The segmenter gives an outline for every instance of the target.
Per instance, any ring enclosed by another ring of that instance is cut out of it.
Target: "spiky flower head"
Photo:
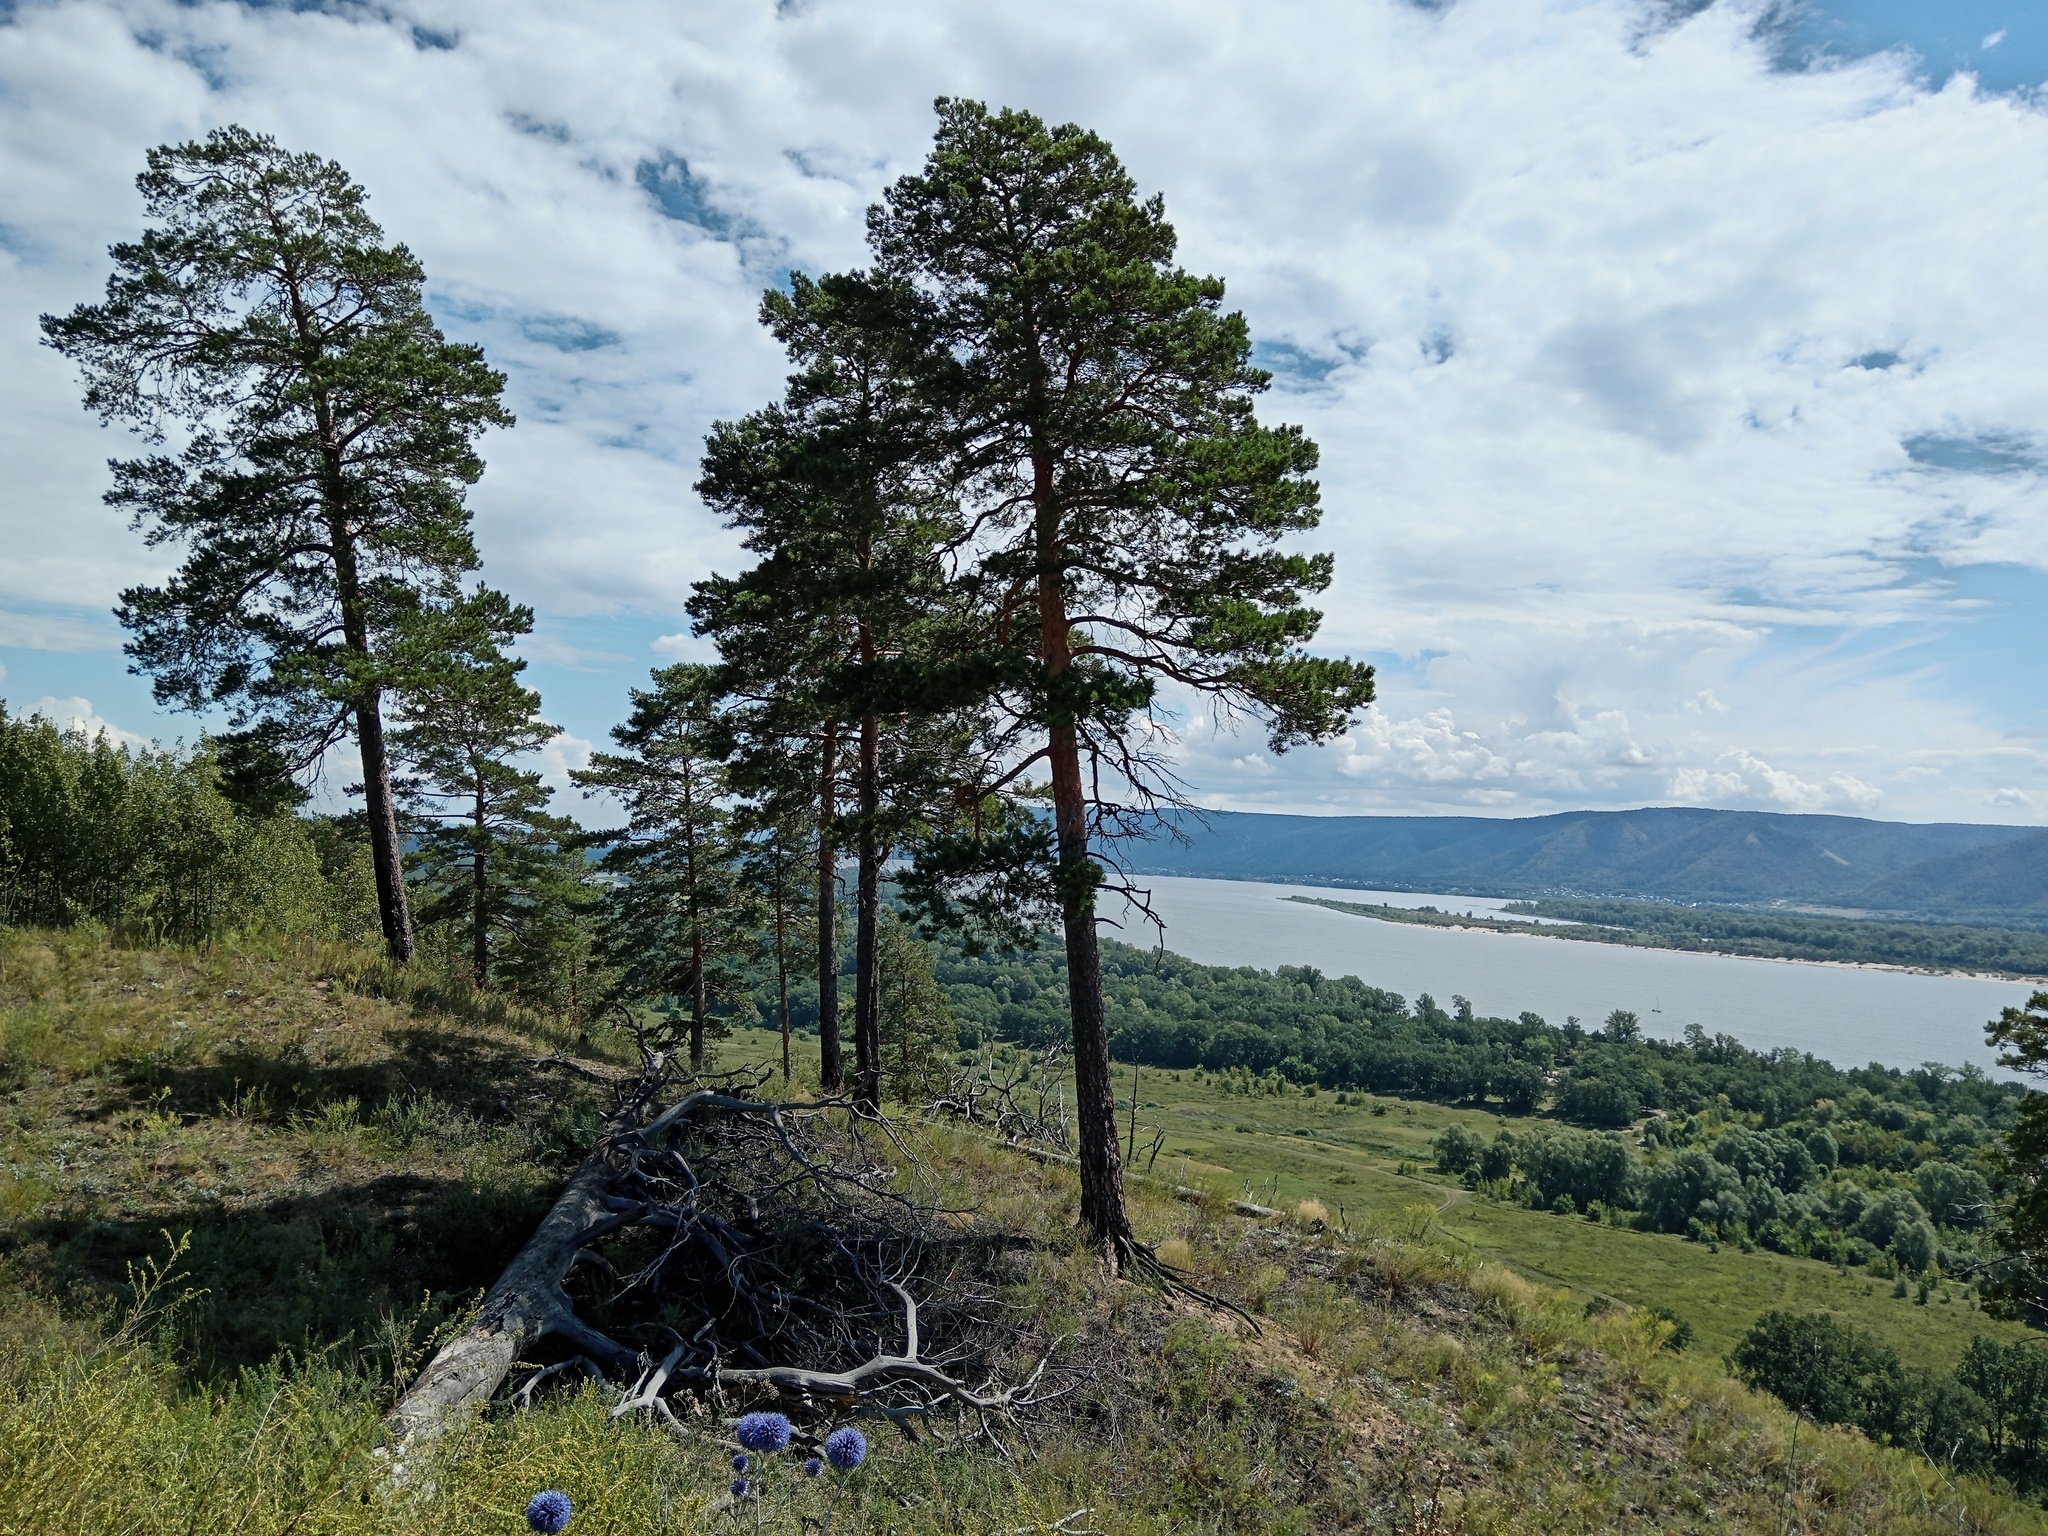
[[[819,1476],[822,1470],[823,1464],[819,1457],[811,1456],[803,1463],[803,1472],[806,1477],[813,1478]]]
[[[737,1422],[735,1434],[739,1444],[747,1450],[767,1454],[779,1452],[788,1445],[792,1431],[790,1419],[778,1412],[756,1411],[742,1416]]]
[[[736,1500],[742,1500],[748,1497],[750,1492],[750,1485],[745,1477],[739,1477],[732,1480],[730,1487],[731,1496]]]
[[[867,1441],[861,1431],[851,1426],[845,1426],[835,1431],[826,1439],[824,1448],[826,1459],[841,1473],[850,1473],[862,1464],[868,1452]]]
[[[743,1472],[747,1470],[749,1463],[748,1456],[744,1453],[737,1453],[731,1459],[732,1468],[737,1472]]]
[[[565,1492],[549,1489],[536,1494],[527,1505],[526,1520],[531,1530],[545,1536],[558,1536],[570,1524],[573,1503]]]

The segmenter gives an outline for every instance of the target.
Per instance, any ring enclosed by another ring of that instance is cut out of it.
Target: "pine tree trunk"
[[[819,805],[818,920],[818,977],[821,1086],[825,1092],[837,1092],[844,1084],[839,1022],[837,926],[837,852],[833,835],[836,812],[836,774],[837,724],[827,721],[823,734]]]
[[[858,778],[859,825],[857,835],[858,862],[856,928],[855,1027],[855,1095],[858,1102],[871,1109],[879,1105],[881,1070],[879,958],[879,910],[880,854],[876,823],[879,807],[879,720],[870,714],[861,721]]]
[[[1093,1246],[1115,1267],[1134,1245],[1125,1204],[1114,1092],[1103,1002],[1095,905],[1096,869],[1089,856],[1086,794],[1080,767],[1076,726],[1057,717],[1049,729],[1049,751],[1074,1053],[1082,1228]],[[1050,458],[1034,451],[1034,489],[1041,652],[1049,678],[1056,682],[1073,664],[1060,548],[1058,508]]]
[[[369,681],[354,704],[373,866],[382,926],[390,958],[402,964],[410,963],[414,950],[414,938],[405,886],[397,818],[381,712],[381,689]],[[343,644],[362,664],[371,663],[369,623],[361,580],[337,428],[327,393],[316,390],[316,413],[323,464],[321,478],[322,511],[331,548]],[[311,320],[295,281],[292,288],[292,310],[302,341],[310,335]]]
[[[783,1077],[786,1085],[791,1077],[791,1032],[788,993],[788,975],[786,941],[787,885],[788,869],[782,862],[782,846],[779,832],[777,859],[775,867],[775,955]]]
[[[692,1072],[700,1072],[704,1065],[706,1022],[708,1010],[708,992],[705,973],[705,948],[701,919],[692,915],[692,992],[690,1038],[690,1059]]]
[[[477,790],[474,809],[473,887],[473,968],[474,984],[479,993],[487,990],[489,982],[488,919],[488,843],[486,835],[486,795],[480,782]]]
[[[1085,802],[1074,728],[1065,725],[1051,731],[1051,761],[1074,1057],[1082,1224],[1092,1244],[1115,1264],[1132,1241],[1125,1203],[1114,1088],[1107,1037],[1094,898],[1095,871],[1089,858]]]
[[[364,791],[373,866],[383,930],[390,958],[402,964],[410,962],[415,947],[403,874],[402,855],[378,693],[372,689],[356,707],[357,731],[363,771]]]

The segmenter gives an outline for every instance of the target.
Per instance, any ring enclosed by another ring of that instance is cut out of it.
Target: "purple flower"
[[[731,1458],[733,1468],[737,1473],[746,1471],[749,1463],[747,1455],[743,1453],[737,1453]]]
[[[527,1506],[526,1519],[530,1529],[545,1536],[558,1536],[570,1523],[572,1508],[570,1497],[558,1490],[546,1490],[535,1495]]]
[[[866,1458],[868,1447],[864,1436],[857,1428],[846,1426],[835,1431],[826,1439],[824,1447],[826,1459],[840,1472],[849,1473],[859,1467]]]
[[[803,1463],[803,1472],[806,1477],[814,1478],[820,1475],[823,1465],[822,1461],[816,1456],[812,1456]]]
[[[792,1431],[791,1421],[779,1412],[756,1411],[746,1414],[738,1420],[735,1431],[736,1439],[746,1450],[768,1454],[779,1452],[788,1445]]]
[[[750,1492],[750,1485],[744,1477],[733,1479],[729,1489],[734,1500],[742,1500],[748,1497]]]

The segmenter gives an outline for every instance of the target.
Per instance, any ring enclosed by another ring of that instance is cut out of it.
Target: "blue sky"
[[[125,672],[109,610],[119,589],[165,568],[99,501],[107,458],[133,446],[85,417],[63,360],[36,345],[35,316],[96,294],[108,245],[140,227],[133,178],[149,145],[236,120],[341,159],[369,188],[375,213],[425,259],[438,318],[505,368],[519,427],[491,437],[475,505],[488,578],[539,610],[530,669],[564,735],[545,760],[557,781],[603,736],[651,665],[700,652],[682,613],[691,583],[739,554],[689,491],[705,428],[771,398],[783,368],[753,317],[764,284],[862,260],[862,209],[923,153],[935,93],[970,94],[1098,128],[1167,202],[1190,265],[1225,276],[1276,376],[1264,415],[1302,423],[1323,448],[1324,546],[1338,556],[1322,645],[1380,663],[1383,701],[1342,742],[1278,759],[1196,715],[1178,722],[1182,772],[1204,802],[1241,808],[1495,814],[1672,802],[2030,824],[2048,822],[2048,262],[2047,4],[1744,0],[1123,0],[784,0],[618,1],[597,15],[532,0],[16,0],[0,14],[0,698],[147,739],[192,735]]]
[[[1801,63],[1816,55],[1853,59],[1892,49],[1908,50],[1931,83],[1942,85],[1957,70],[1969,70],[1986,89],[2000,91],[2038,87],[2048,78],[2048,6],[2011,0],[1827,0],[1804,9],[1786,29],[1789,49]]]

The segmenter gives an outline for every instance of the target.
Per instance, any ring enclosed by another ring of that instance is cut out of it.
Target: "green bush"
[[[221,768],[209,745],[190,752],[117,746],[108,735],[61,729],[43,718],[12,719],[0,705],[0,923],[58,927],[89,921],[152,940],[197,941],[253,926],[345,936],[355,901],[346,882],[329,878],[345,871],[351,856],[338,844],[324,852],[311,822],[289,813],[240,806],[223,791]]]

